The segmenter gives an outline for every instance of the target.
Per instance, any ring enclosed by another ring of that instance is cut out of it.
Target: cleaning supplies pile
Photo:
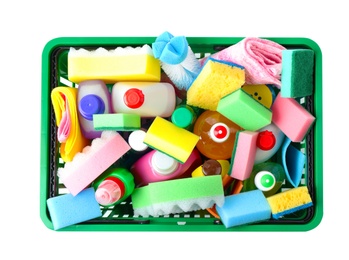
[[[58,132],[59,153],[64,163],[56,172],[68,193],[49,198],[47,204],[55,230],[100,217],[102,207],[116,207],[125,200],[132,201],[133,214],[145,218],[201,210],[206,210],[224,224],[227,228],[281,218],[286,215],[312,206],[313,202],[306,185],[301,183],[302,171],[305,164],[305,154],[295,145],[304,141],[315,121],[315,117],[299,103],[299,99],[313,94],[314,53],[307,49],[288,49],[273,41],[256,37],[249,37],[204,57],[197,56],[184,36],[175,36],[165,31],[151,45],[119,47],[112,49],[98,48],[91,50],[70,48],[67,60],[68,78],[76,87],[58,86],[52,90],[51,96]],[[286,182],[294,186],[287,189],[281,188]]]

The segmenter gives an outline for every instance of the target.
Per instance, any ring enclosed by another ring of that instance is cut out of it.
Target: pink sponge
[[[124,154],[131,149],[128,144],[118,132],[114,131],[103,131],[100,138],[96,138],[92,141],[91,146],[86,146],[81,153],[76,154],[71,162],[67,162],[63,168],[59,168],[57,174],[61,179],[62,182],[74,197],[76,195],[90,184],[101,174]]]
[[[231,159],[231,165],[230,176],[234,178],[242,181],[248,179],[252,171],[256,154],[257,146],[257,138],[260,132],[254,132],[245,130],[247,131],[238,131],[236,136],[234,148],[233,153]]]
[[[309,112],[299,103],[295,99],[291,98],[287,98],[281,97],[280,92],[276,98],[271,108],[272,112],[272,122],[277,126],[284,132],[284,134],[294,142],[301,142],[304,138],[315,120],[315,117]]]

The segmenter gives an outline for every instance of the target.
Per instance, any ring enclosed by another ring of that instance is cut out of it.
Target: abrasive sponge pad
[[[95,198],[95,192],[93,188],[87,188],[79,193],[78,195],[74,196],[70,193],[49,198],[47,201],[47,204],[54,230],[56,230],[79,223],[96,218],[101,217],[102,213],[99,205]]]
[[[134,47],[128,46],[124,48],[120,47],[110,50],[101,47],[95,50],[89,50],[82,48],[78,49],[70,48],[68,55],[68,79],[75,83],[79,83],[85,80],[98,79],[102,80],[106,83],[114,83],[118,81],[152,81],[159,82],[161,78],[161,72],[160,61],[154,57],[151,47],[148,45],[144,45],[139,47]]]
[[[210,208],[214,205],[222,206],[224,199],[224,193],[221,175],[212,175],[192,178],[192,177],[151,183],[146,186],[135,189],[131,196],[135,215],[140,215],[144,217],[153,216],[157,216],[178,213],[193,211],[203,209]]]
[[[260,129],[270,124],[272,117],[272,113],[270,109],[266,107],[256,100],[249,94],[240,88],[226,96],[221,99],[218,104],[217,111],[244,129],[251,131],[255,131]]]
[[[261,222],[259,221],[269,220],[271,216],[271,209],[262,191],[257,189],[255,190],[248,191],[226,196],[223,206],[216,206],[216,210],[222,222],[226,228],[252,223]]]
[[[183,128],[178,127],[171,122],[161,117],[157,116],[152,123],[148,129],[144,138],[143,142],[147,145],[152,148],[160,151],[168,155],[182,163],[186,162],[196,145],[199,140],[199,136]]]
[[[224,96],[232,92],[237,89],[242,87],[245,82],[245,71],[243,67],[239,65],[229,62],[225,62],[213,59],[214,58],[208,58],[206,62],[203,66],[200,72],[190,87],[187,93],[187,104],[205,109],[215,111],[217,107],[219,100]]]
[[[272,214],[272,218],[277,219],[283,216],[312,206],[313,205],[311,197],[308,190],[307,186],[301,186],[299,187],[293,188],[276,194],[268,197],[267,200],[271,208]]]
[[[292,49],[288,50],[282,50],[282,63],[281,84],[282,82],[281,93],[282,97],[294,98],[307,96],[312,95],[313,91],[314,84],[313,80],[314,74],[314,51],[309,49]]]

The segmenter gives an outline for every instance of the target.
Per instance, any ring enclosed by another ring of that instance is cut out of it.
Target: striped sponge
[[[310,130],[315,121],[315,118],[304,106],[297,102],[297,100],[292,98],[283,98],[279,92],[271,108],[272,112],[272,121],[275,125],[279,127],[282,132],[290,139],[294,142],[301,142],[306,136]]]
[[[72,196],[72,194],[66,194],[50,198],[47,201],[47,206],[49,211],[53,226],[54,230],[62,229],[63,228],[69,226],[89,220],[102,216],[102,211],[101,213],[100,207],[95,198],[95,193],[93,188],[87,188],[81,192],[76,196]]]
[[[193,211],[203,209],[210,208],[214,205],[222,206],[224,201],[224,193],[221,175],[212,175],[203,177],[187,178],[150,183],[149,185],[140,188],[136,188],[132,194],[132,203],[135,215],[140,215],[144,217],[165,215]]]
[[[144,138],[143,142],[147,145],[152,148],[160,151],[174,158],[180,162],[184,164],[189,157],[196,145],[199,140],[199,136],[187,130],[177,126],[171,122],[161,117],[157,116],[154,120],[151,125],[148,129]]]
[[[106,83],[114,83],[118,81],[160,81],[161,75],[160,61],[154,57],[151,47],[148,45],[142,45],[144,46],[134,47],[128,46],[124,48],[120,47],[110,50],[101,47],[95,50],[89,50],[81,48],[77,49],[71,47],[68,54],[68,74],[69,80],[75,83],[79,83],[85,80],[98,79],[102,80]]]
[[[256,154],[257,146],[257,140],[259,132],[254,132],[244,130],[246,131],[238,131],[236,136],[235,143],[233,151],[231,158],[231,167],[229,175],[234,179],[243,180],[241,181],[248,179],[253,169]]]
[[[237,89],[242,87],[245,82],[245,72],[244,68],[238,65],[233,63],[216,60],[210,57],[206,62],[198,75],[190,87],[187,93],[187,104],[205,109],[215,111],[217,107],[219,100],[223,97]]]
[[[277,219],[285,215],[307,208],[311,207],[313,204],[311,197],[308,190],[307,186],[301,186],[299,187],[293,188],[276,194],[271,196],[267,198],[267,200],[271,208],[272,214],[272,218]]]
[[[263,105],[255,99],[249,94],[241,88],[240,88],[220,99],[218,104],[217,111],[238,125],[246,130],[256,131],[270,124],[272,119],[272,114],[271,110]]]
[[[90,146],[86,146],[81,153],[76,154],[71,162],[66,163],[63,168],[58,168],[57,174],[60,178],[62,182],[74,197],[76,195],[90,184],[101,174],[123,155],[131,149],[128,144],[118,132],[114,131],[103,131],[100,138],[94,138]]]

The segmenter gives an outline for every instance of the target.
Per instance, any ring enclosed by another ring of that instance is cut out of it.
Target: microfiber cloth
[[[211,55],[214,58],[221,60],[229,61],[243,66],[245,69],[246,84],[273,84],[279,88],[281,87],[281,83],[282,55],[282,51],[286,49],[286,48],[276,42],[265,39],[254,37],[248,37],[243,39],[239,42]],[[200,60],[203,65],[205,58]]]
[[[181,90],[188,90],[188,89],[198,74],[201,68],[201,65],[199,61],[195,56],[188,43],[186,37],[182,36],[174,36],[170,33],[166,31],[160,35],[156,39],[152,44],[152,48],[154,57],[160,60],[162,69],[177,88]]]
[[[51,98],[56,120],[56,124],[58,128],[58,140],[61,144],[60,149],[60,153],[63,161],[67,162],[72,160],[75,155],[79,152],[81,152],[83,148],[89,144],[89,142],[82,134],[81,129],[79,124],[77,108],[77,89],[63,86],[60,86],[53,89],[51,93]]]
[[[305,163],[306,157],[304,153],[303,153],[291,144],[291,140],[287,137],[285,137],[285,139],[283,143],[281,148],[282,156],[282,163],[285,170],[286,176],[288,180],[292,185],[293,187],[297,187],[299,186],[301,181],[302,173]]]

